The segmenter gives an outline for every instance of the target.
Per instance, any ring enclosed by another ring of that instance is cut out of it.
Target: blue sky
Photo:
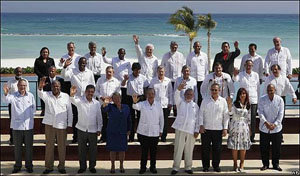
[[[184,5],[190,7],[197,13],[249,13],[272,14],[299,14],[299,1],[226,1],[165,1],[161,2],[155,1],[91,1],[87,2],[79,1],[25,1],[1,1],[1,12],[12,12],[51,13],[174,13],[176,10]]]

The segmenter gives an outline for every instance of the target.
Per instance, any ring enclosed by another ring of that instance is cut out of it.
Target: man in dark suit
[[[231,76],[233,75],[234,67],[234,59],[240,55],[240,50],[238,47],[238,41],[235,41],[234,44],[235,50],[234,52],[230,52],[230,46],[228,42],[223,42],[222,45],[221,50],[222,48],[222,52],[216,54],[213,65],[213,69],[214,67],[216,62],[220,62],[222,64],[223,72],[230,74]]]
[[[56,67],[54,66],[50,66],[48,72],[49,72],[49,76],[46,79],[45,84],[46,84],[43,89],[43,91],[51,91],[51,85],[54,80],[56,80],[60,82],[61,86],[61,91],[65,93],[66,93],[65,87],[64,84],[64,80],[62,78],[58,77],[56,77]]]

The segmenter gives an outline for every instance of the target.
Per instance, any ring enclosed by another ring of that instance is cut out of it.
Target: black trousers
[[[164,125],[163,132],[161,138],[162,139],[166,139],[168,130],[168,119],[170,112],[171,111],[167,108],[163,108],[164,121]]]
[[[142,152],[141,155],[140,169],[146,169],[147,164],[148,154],[150,151],[150,168],[156,168],[156,158],[157,148],[159,137],[150,137],[139,134],[138,135],[138,139],[141,145]]]
[[[127,95],[127,88],[123,87],[121,87],[121,103],[124,104],[128,104],[129,101],[128,100],[129,97]]]
[[[250,139],[253,140],[254,140],[255,136],[256,122],[257,106],[257,104],[251,104],[251,123],[250,127],[251,125],[251,130]]]
[[[222,144],[222,130],[206,130],[206,132],[202,134],[201,133],[202,149],[202,164],[203,168],[209,168],[210,166],[210,157],[211,143],[212,145],[212,164],[213,168],[215,168],[219,167],[221,154]]]
[[[282,136],[282,131],[281,131],[277,133],[268,133],[260,132],[260,149],[262,161],[263,165],[269,167],[269,161],[270,145],[270,141],[272,144],[272,163],[273,167],[278,167],[279,165],[279,161],[281,148]]]
[[[44,111],[45,111],[45,104],[43,100],[41,98],[40,100],[41,106],[41,110]]]
[[[201,106],[202,98],[201,91],[200,91],[202,83],[204,82],[202,81],[197,81],[197,85],[198,99],[197,103],[199,107]]]
[[[11,119],[11,104],[8,104],[9,118],[9,124],[8,124],[10,127]],[[12,128],[10,128],[10,142],[13,142],[13,139]]]
[[[132,123],[131,132],[129,136],[129,140],[134,140],[134,137],[137,125],[138,125],[140,117],[140,111],[138,111],[132,108],[133,102],[132,98],[131,96],[127,96],[128,104],[129,108],[130,106],[131,120]],[[142,94],[141,96],[137,96],[139,97],[139,101],[143,101],[144,100],[144,96]],[[137,116],[137,118],[134,117]]]
[[[95,84],[96,82],[97,84],[97,80],[102,76],[100,75],[94,75]]]
[[[77,128],[75,127],[78,121],[78,111],[76,106],[72,104],[71,103],[72,107],[73,119],[72,125],[73,133],[73,140],[77,140]]]
[[[103,110],[101,107],[101,112],[102,116],[103,124],[101,132],[101,136],[100,140],[104,141],[105,142],[107,138],[107,132],[106,132],[108,121],[108,114],[107,112],[103,112]]]
[[[282,121],[282,128],[285,126],[283,125],[286,120],[285,119],[285,110],[286,100],[286,96],[281,96],[284,102],[284,113]],[[283,141],[283,137],[282,135],[282,139]]]
[[[69,81],[64,81],[64,83],[62,87],[61,86],[61,91],[67,93],[69,96],[70,94],[71,82]]]

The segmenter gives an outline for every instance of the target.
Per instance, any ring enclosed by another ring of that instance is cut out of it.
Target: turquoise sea
[[[139,35],[142,47],[148,43],[153,43],[155,47],[154,54],[160,59],[169,49],[169,43],[173,40],[178,42],[180,51],[186,56],[189,51],[189,43],[187,38],[183,32],[175,32],[174,27],[167,23],[170,14],[92,14],[32,13],[1,13],[1,58],[5,59],[16,58],[35,58],[39,56],[40,49],[44,46],[49,47],[52,57],[59,58],[66,53],[66,43],[72,41],[76,43],[76,52],[83,55],[89,51],[87,45],[89,41],[94,41],[98,43],[98,48],[102,47],[106,47],[109,58],[116,55],[118,48],[122,47],[126,49],[127,53],[127,58],[136,58],[136,55],[132,39],[133,34]],[[258,45],[258,53],[263,56],[267,54],[267,50],[273,47],[272,39],[275,35],[281,37],[283,45],[290,49],[293,59],[299,59],[299,18],[297,14],[291,15],[273,14],[212,14],[213,19],[218,23],[216,29],[212,31],[211,50],[212,59],[216,53],[220,51],[220,46],[223,41],[227,41],[231,43],[233,50],[233,42],[237,39],[240,43],[240,48],[242,52],[240,58],[249,51],[247,48],[252,41]],[[197,39],[203,44],[202,51],[207,52],[207,41],[206,30],[200,28]]]

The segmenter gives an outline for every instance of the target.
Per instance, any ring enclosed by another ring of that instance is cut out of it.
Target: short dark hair
[[[188,65],[184,65],[182,68],[181,72],[184,72],[182,71],[186,69],[190,69],[190,67]]]
[[[271,66],[271,70],[273,70],[274,67],[277,67],[279,71],[280,69],[281,71],[281,67],[277,64],[275,64]]]
[[[84,57],[80,57],[80,60],[79,58],[78,63],[82,61],[83,59],[88,60]]]
[[[249,46],[249,48],[254,46],[255,50],[257,49],[257,45],[254,43],[250,43]]]
[[[140,70],[141,69],[141,65],[137,62],[136,62],[132,64],[132,71],[137,70],[135,69]]]
[[[214,65],[214,69],[216,66],[221,66],[223,68],[222,64],[220,62],[216,62]]]
[[[87,91],[89,89],[94,89],[95,91],[95,86],[91,84],[86,86],[86,90],[84,91]]]
[[[223,45],[227,44],[230,48],[230,44],[227,42],[223,42],[221,46],[223,47]]]

